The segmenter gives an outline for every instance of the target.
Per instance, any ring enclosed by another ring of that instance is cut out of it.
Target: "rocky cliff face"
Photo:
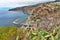
[[[54,28],[60,26],[60,2],[51,2],[53,3],[41,4],[34,7],[26,8],[23,9],[29,14],[31,15],[28,17],[28,22],[26,22],[29,26],[34,28],[35,29],[41,30],[44,29],[48,31],[50,31]]]

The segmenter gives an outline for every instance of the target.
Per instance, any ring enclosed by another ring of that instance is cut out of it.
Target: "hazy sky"
[[[56,1],[54,0],[0,0],[0,7],[13,7],[24,6],[35,4],[48,1]]]

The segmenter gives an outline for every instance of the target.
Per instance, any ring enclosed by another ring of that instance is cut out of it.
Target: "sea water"
[[[28,16],[26,13],[25,15],[23,11],[12,11],[4,10],[0,10],[0,26],[12,26],[13,25],[13,21],[17,19],[19,19],[18,22],[23,23],[21,22],[25,21]]]

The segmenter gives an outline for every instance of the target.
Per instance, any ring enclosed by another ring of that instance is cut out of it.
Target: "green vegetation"
[[[58,27],[53,30],[54,31],[48,32],[44,30],[39,31],[37,30],[32,30],[32,27],[31,29],[23,28],[18,28],[13,26],[9,27],[3,26],[5,27],[1,27],[0,25],[0,40],[60,40],[60,31],[59,33],[60,29],[60,26],[58,29]]]
[[[17,31],[16,27],[10,26],[12,27],[8,26],[10,27],[5,26],[1,27],[0,25],[0,40],[15,40],[16,36],[17,36],[16,31]]]

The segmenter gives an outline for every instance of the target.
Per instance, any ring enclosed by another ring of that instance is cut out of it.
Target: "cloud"
[[[56,1],[54,0],[0,0],[0,7],[15,7],[22,6],[26,6],[35,4],[43,2],[52,1]]]

